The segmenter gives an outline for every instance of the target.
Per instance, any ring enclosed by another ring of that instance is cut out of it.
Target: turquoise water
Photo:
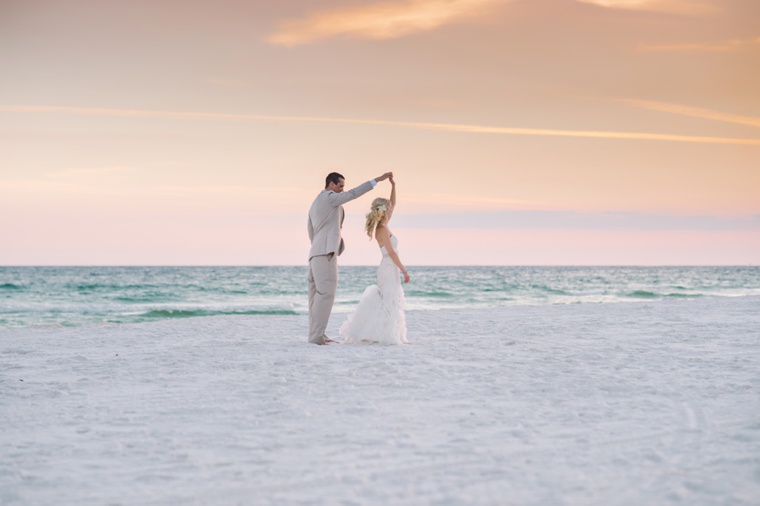
[[[0,267],[0,329],[47,325],[73,326],[109,323],[113,324],[224,314],[305,314],[307,310],[306,267]],[[653,301],[673,298],[724,297],[760,295],[760,267],[411,267],[412,282],[405,286],[408,310],[427,310],[479,308],[520,305]],[[376,267],[341,267],[335,312],[348,312],[357,302],[365,287],[374,282]]]

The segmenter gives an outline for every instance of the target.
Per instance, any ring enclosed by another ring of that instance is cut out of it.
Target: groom
[[[338,274],[337,257],[344,251],[344,243],[341,234],[344,213],[342,205],[357,198],[373,189],[377,183],[390,177],[392,173],[388,172],[351,190],[344,191],[345,179],[340,173],[332,172],[326,176],[325,188],[315,199],[309,211],[308,222],[308,232],[311,243],[309,258],[308,288],[309,292],[309,343],[323,345],[334,341],[325,335],[326,329],[337,290]]]

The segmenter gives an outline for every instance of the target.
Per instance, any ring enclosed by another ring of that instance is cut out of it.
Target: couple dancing
[[[366,216],[366,233],[377,241],[382,257],[378,270],[378,283],[366,289],[356,309],[346,320],[340,328],[340,334],[346,344],[363,342],[386,344],[407,344],[404,308],[404,293],[400,281],[400,272],[404,277],[404,283],[408,282],[410,278],[397,253],[397,240],[388,227],[394,211],[396,200],[395,182],[391,171],[352,189],[344,191],[345,179],[341,174],[334,172],[327,175],[324,190],[316,197],[309,210],[308,231],[311,242],[308,279],[309,299],[309,343],[323,345],[336,342],[325,335],[337,288],[338,276],[337,257],[344,251],[344,244],[341,234],[344,213],[342,205],[361,196],[370,191],[379,183],[387,179],[391,184],[390,199],[379,197],[373,200],[369,212]]]

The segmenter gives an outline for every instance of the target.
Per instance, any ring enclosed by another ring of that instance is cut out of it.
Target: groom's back
[[[323,190],[315,199],[310,208],[308,218],[308,230],[311,243],[311,248],[309,258],[319,255],[323,255],[338,252],[340,247],[340,240],[339,206],[334,206],[330,200],[328,195],[334,192],[327,190]]]

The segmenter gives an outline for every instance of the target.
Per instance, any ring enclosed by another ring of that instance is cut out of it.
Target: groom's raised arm
[[[372,190],[377,183],[386,179],[392,175],[392,173],[388,172],[355,188],[339,193],[331,193],[329,197],[333,206],[339,206],[357,198]]]

